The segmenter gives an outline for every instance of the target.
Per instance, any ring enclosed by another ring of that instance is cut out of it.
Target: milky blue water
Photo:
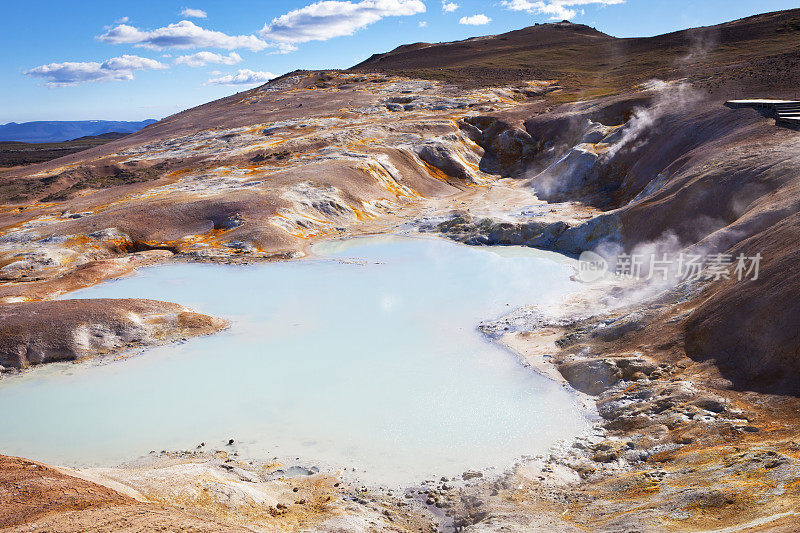
[[[224,444],[234,437],[239,455],[262,458],[299,457],[308,465],[353,469],[364,482],[406,483],[488,467],[505,468],[521,455],[543,453],[556,441],[585,431],[588,425],[573,396],[559,385],[522,366],[515,356],[485,339],[475,328],[481,320],[499,317],[515,307],[558,300],[576,288],[570,267],[554,255],[523,248],[471,248],[442,240],[382,237],[329,242],[314,249],[319,259],[241,266],[179,263],[143,269],[136,276],[107,283],[68,295],[73,298],[150,298],[181,303],[198,311],[230,319],[232,328],[219,334],[150,349],[137,356],[107,363],[56,364],[0,381],[0,452],[59,464],[110,466],[154,451],[192,449],[202,441],[210,448],[231,449]]]

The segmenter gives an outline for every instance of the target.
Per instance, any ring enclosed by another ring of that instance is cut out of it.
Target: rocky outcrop
[[[70,361],[120,352],[127,349],[164,343],[191,336],[213,333],[225,327],[226,321],[196,313],[177,304],[150,300],[118,299],[48,301],[0,305],[0,367],[19,368],[58,361]]]
[[[476,173],[478,158],[474,153],[467,154],[463,149],[459,151],[460,144],[458,138],[444,138],[431,141],[417,148],[417,154],[422,161],[439,170],[449,177],[471,184],[481,183],[481,180]],[[474,168],[469,167],[470,162]]]
[[[421,231],[435,231],[446,235],[454,240],[473,245],[521,245],[546,248],[550,247],[569,226],[562,221],[552,222],[537,221],[523,222],[501,222],[488,218],[482,218],[474,217],[467,213],[456,213],[448,219],[433,226],[427,225],[422,227]]]
[[[443,234],[454,240],[472,245],[519,245],[546,249],[572,255],[576,255],[586,250],[591,250],[603,242],[619,237],[620,222],[613,214],[601,215],[593,218],[585,223],[571,225],[561,220],[498,221],[490,218],[479,218],[466,213],[455,213],[448,219],[433,226],[424,224],[420,229],[424,231],[435,231]]]
[[[522,169],[535,157],[541,147],[539,142],[527,132],[503,120],[490,116],[479,115],[463,118],[459,124],[459,128],[474,142],[485,150],[485,155],[481,163],[481,169],[486,172],[509,176]]]
[[[584,358],[580,357],[561,362],[558,366],[558,370],[575,389],[590,395],[597,395],[609,389],[622,381],[635,381],[641,379],[647,379],[659,366],[650,359],[639,355],[631,356],[595,358],[594,357]]]
[[[588,143],[582,143],[568,151],[565,155],[542,172],[530,180],[530,184],[537,192],[540,197],[549,201],[562,201],[578,192],[591,182],[596,179],[599,172],[598,163],[600,156]]]

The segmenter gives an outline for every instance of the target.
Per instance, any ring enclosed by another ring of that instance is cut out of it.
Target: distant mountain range
[[[21,123],[11,122],[0,126],[0,141],[12,141],[34,143],[60,142],[90,136],[95,136],[111,132],[122,133],[132,133],[158,121],[151,119],[137,122],[92,120],[82,121],[40,121]]]

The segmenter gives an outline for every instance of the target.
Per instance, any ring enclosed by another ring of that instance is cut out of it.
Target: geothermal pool
[[[380,237],[328,242],[315,248],[316,259],[249,266],[174,264],[143,269],[138,275],[70,294],[76,298],[149,298],[177,302],[201,312],[230,319],[233,327],[223,333],[148,350],[137,356],[113,362],[51,365],[0,381],[0,452],[60,464],[83,466],[111,466],[156,450],[191,450],[204,441],[207,449],[237,450],[242,457],[301,459],[304,465],[346,470],[367,484],[409,484],[435,476],[455,476],[468,469],[505,468],[521,455],[543,453],[558,440],[587,431],[588,423],[571,393],[519,363],[515,356],[485,339],[475,328],[480,321],[501,316],[519,306],[558,300],[578,286],[569,279],[573,269],[556,255],[524,248],[472,248],[438,239]]]

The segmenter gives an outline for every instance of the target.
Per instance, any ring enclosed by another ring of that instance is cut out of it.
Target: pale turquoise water
[[[301,457],[308,464],[355,468],[366,482],[411,483],[435,475],[457,475],[467,469],[509,466],[517,456],[544,452],[557,440],[584,432],[588,425],[573,396],[559,385],[520,365],[516,357],[486,340],[475,328],[481,320],[498,317],[521,305],[552,301],[575,289],[571,267],[548,254],[521,248],[507,248],[500,254],[486,248],[471,248],[441,240],[382,237],[326,244],[315,249],[320,256],[363,259],[363,264],[326,259],[267,264],[247,267],[194,264],[176,264],[143,269],[139,275],[74,293],[70,297],[136,297],[172,301],[233,321],[232,329],[220,334],[149,350],[138,356],[108,364],[56,365],[0,381],[0,452],[61,464],[111,465],[157,450],[192,449],[203,440],[211,448],[226,449],[225,442],[234,437],[239,454],[262,458]]]

